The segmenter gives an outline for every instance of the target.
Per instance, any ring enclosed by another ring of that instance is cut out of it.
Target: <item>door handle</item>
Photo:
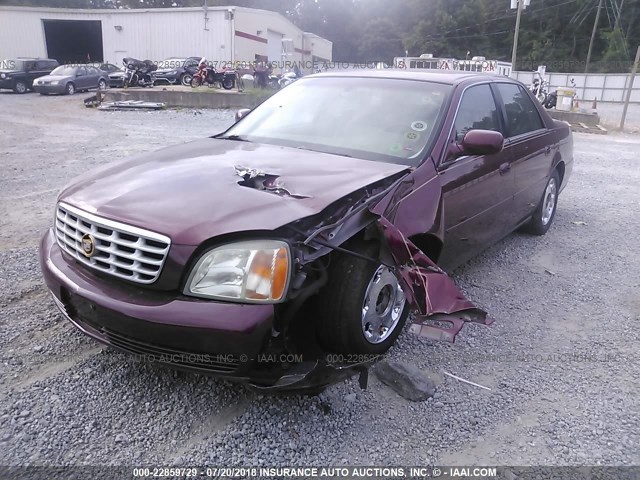
[[[545,149],[545,155],[547,155],[551,153],[551,146],[547,145]]]
[[[500,165],[499,170],[500,174],[502,175],[507,173],[511,168],[511,164],[509,163],[504,163]]]

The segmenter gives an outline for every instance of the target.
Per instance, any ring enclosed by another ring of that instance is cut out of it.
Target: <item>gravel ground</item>
[[[36,257],[39,237],[52,221],[55,193],[78,173],[111,160],[216,133],[231,122],[232,111],[102,112],[84,109],[80,98],[0,94],[0,209],[0,464],[77,465],[194,465],[322,465],[496,464],[501,465],[640,465],[640,408],[638,354],[640,307],[639,231],[640,137],[628,135],[575,136],[576,167],[567,189],[562,194],[554,226],[544,238],[514,234],[452,274],[468,296],[497,318],[492,328],[469,324],[454,345],[436,343],[404,332],[390,357],[419,366],[438,382],[436,397],[422,403],[409,403],[371,376],[370,389],[361,392],[355,379],[329,388],[319,397],[263,396],[222,381],[132,361],[83,336],[57,313],[42,282]],[[443,375],[444,370],[489,387],[490,391],[463,384]]]

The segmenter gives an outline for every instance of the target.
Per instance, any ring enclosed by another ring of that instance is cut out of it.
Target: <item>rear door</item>
[[[506,83],[495,83],[494,87],[505,119],[505,148],[513,158],[512,167],[514,172],[516,188],[513,209],[513,228],[530,216],[536,208],[542,197],[553,161],[552,134],[546,127],[534,102],[529,94],[520,84]]]
[[[463,263],[504,236],[508,232],[515,189],[514,173],[511,169],[511,156],[504,150],[498,153],[489,155],[470,155],[454,158],[443,158],[439,166],[439,172],[442,186],[445,230],[444,246],[439,263],[448,268],[452,268]],[[467,132],[476,129],[502,131],[504,127],[499,108],[489,83],[471,85],[462,93],[448,143],[460,143]]]
[[[87,66],[86,69],[89,82],[91,88],[97,88],[102,75],[105,72],[103,72],[97,68],[92,66]]]
[[[91,84],[91,78],[87,71],[88,69],[82,66],[77,67],[76,80],[76,87],[78,90],[92,88],[90,87],[95,86]]]

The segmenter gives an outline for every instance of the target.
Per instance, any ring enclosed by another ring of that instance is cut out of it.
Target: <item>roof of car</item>
[[[362,69],[360,70],[349,70],[324,72],[312,75],[315,77],[357,77],[378,78],[401,79],[408,80],[429,81],[450,84],[457,84],[469,79],[484,80],[513,80],[508,77],[495,74],[458,71],[427,71],[415,70],[393,69]]]

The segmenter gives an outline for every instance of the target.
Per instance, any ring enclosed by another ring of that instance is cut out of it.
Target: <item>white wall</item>
[[[581,101],[592,102],[595,97],[598,101],[611,102],[623,102],[625,98],[627,88],[630,77],[630,74],[568,73],[552,73],[546,72],[546,78],[549,83],[548,91],[553,91],[560,87],[571,86],[570,79],[574,79],[576,84],[578,97]],[[534,72],[527,72],[519,71],[513,73],[513,77],[527,85],[531,84],[534,76]],[[635,102],[640,103],[640,75],[638,75],[635,80],[631,96],[631,102]]]
[[[294,50],[286,58],[286,60],[300,62],[304,60],[302,51],[303,47],[303,32],[292,23],[281,15],[274,12],[254,9],[237,8],[235,16],[235,30],[258,38],[254,39],[244,38],[236,34],[235,55],[235,61],[254,62],[256,54],[260,55],[269,56],[270,50],[268,43],[270,38],[275,38],[278,34],[283,38],[292,39]],[[280,55],[276,60],[281,63],[282,59]],[[269,57],[270,62],[275,60]],[[281,51],[280,45],[277,51]]]
[[[293,41],[293,50],[286,60],[295,61],[311,61],[313,50],[317,48],[318,56],[331,59],[331,42],[316,36],[307,39],[313,45],[309,46],[302,31],[280,14],[271,11],[231,7],[210,7],[206,12],[201,8],[166,9],[106,10],[80,10],[45,8],[0,7],[0,59],[21,57],[47,57],[46,44],[42,19],[75,20],[101,20],[102,26],[104,60],[119,64],[125,56],[158,61],[170,57],[205,56],[208,60],[221,62],[240,61],[254,61],[256,54],[267,55],[267,31],[272,30]],[[252,38],[238,37],[238,32],[249,34]],[[231,8],[234,12],[233,16],[228,15]],[[208,20],[205,25],[205,14]]]
[[[232,39],[230,22],[224,18],[224,10],[215,10],[209,9],[207,27],[205,31],[205,12],[201,9],[184,9],[168,12],[157,9],[141,10],[74,10],[0,7],[0,58],[12,58],[20,56],[47,57],[46,44],[42,19],[71,20],[101,20],[102,30],[104,60],[120,64],[123,57],[128,56],[156,61],[173,56],[205,56],[209,59],[222,61],[231,59],[231,47]],[[122,27],[119,31],[116,26]]]

